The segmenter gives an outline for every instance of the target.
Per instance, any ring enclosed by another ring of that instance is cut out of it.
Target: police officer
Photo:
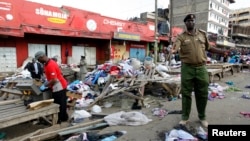
[[[208,93],[209,79],[207,70],[205,66],[207,61],[206,50],[212,53],[216,53],[224,55],[224,54],[228,55],[226,51],[220,50],[210,46],[207,36],[205,31],[195,28],[196,18],[194,14],[189,14],[184,18],[184,22],[186,26],[186,30],[181,34],[177,38],[172,50],[172,53],[179,52],[179,56],[182,63],[181,68],[181,83],[182,105],[182,119],[178,124],[185,125],[188,121],[191,110],[192,96],[191,94],[194,89],[197,110],[198,112],[198,117],[201,123],[205,127],[209,126],[206,120],[206,108],[208,97]]]
[[[86,73],[88,72],[87,69],[87,64],[85,58],[85,56],[81,56],[80,63],[80,80],[83,81],[84,81]]]

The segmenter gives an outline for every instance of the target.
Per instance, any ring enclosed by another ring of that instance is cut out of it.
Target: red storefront
[[[0,65],[1,71],[14,71],[16,68],[21,66],[24,60],[30,56],[33,57],[36,51],[44,50],[50,58],[56,55],[61,58],[62,63],[75,63],[79,61],[81,55],[85,55],[87,58],[88,64],[102,63],[110,58],[119,59],[140,56],[144,53],[145,57],[147,50],[147,44],[154,41],[154,23],[149,23],[144,24],[126,21],[103,16],[99,14],[64,6],[60,7],[56,7],[20,0],[0,0],[0,57],[4,56],[4,58],[0,58]]]

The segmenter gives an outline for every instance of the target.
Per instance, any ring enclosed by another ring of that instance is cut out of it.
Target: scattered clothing
[[[168,113],[166,109],[156,108],[152,109],[152,111],[153,115],[157,116],[161,118],[165,117]]]
[[[250,88],[250,85],[246,86],[244,87],[246,88]]]
[[[245,99],[250,99],[250,96],[245,94],[244,93],[241,97]]]
[[[246,117],[250,118],[250,112],[240,112],[240,114],[241,114],[245,117]]]
[[[104,119],[110,126],[115,125],[126,125],[133,126],[144,125],[151,121],[152,121],[152,119],[148,119],[145,115],[139,112],[134,111],[130,112],[127,112],[121,111],[119,112],[110,114],[104,117]]]
[[[72,136],[65,140],[66,141],[113,141],[125,134],[128,132],[124,131],[114,131],[116,132],[112,132],[103,134],[98,134],[94,132],[90,132],[82,133],[79,135]]]

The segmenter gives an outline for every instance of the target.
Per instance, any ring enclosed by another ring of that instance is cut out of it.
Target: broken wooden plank
[[[27,107],[28,108],[32,110],[38,109],[46,106],[49,105],[54,102],[54,99],[49,99],[47,100],[43,100],[30,103]]]
[[[116,90],[113,91],[109,94],[103,97],[104,98],[106,98],[114,95],[121,92],[125,91],[125,90],[129,88],[124,87],[123,88]]]
[[[74,133],[81,133],[87,130],[94,130],[92,129],[103,127],[108,126],[108,123],[97,123],[99,124],[94,124],[92,125],[80,128],[79,128],[68,130],[63,131],[58,133],[61,137],[62,136]]]
[[[1,88],[0,91],[13,94],[20,96],[22,96],[22,92],[20,90],[7,88]]]
[[[93,106],[107,94],[110,90],[109,85],[110,87],[111,82],[114,80],[114,76],[111,76],[108,82],[107,81],[100,95],[96,98],[95,97],[95,101],[90,104],[87,109],[87,110],[91,110],[89,109]]]
[[[142,100],[142,101],[145,100],[141,97],[137,96],[130,92],[125,91],[121,92],[126,95],[135,99]]]
[[[29,141],[29,138],[33,136],[37,135],[41,133],[43,129],[38,129],[38,130],[34,132],[29,134],[23,138],[19,140],[22,141]]]
[[[59,132],[61,132],[69,130],[78,128],[82,127],[87,126],[101,122],[105,121],[103,120],[105,119],[99,119],[97,120],[85,123],[81,123],[73,126],[64,128],[62,129],[56,130],[49,132],[44,133],[39,135],[33,136],[29,138],[30,141],[34,141],[43,140],[55,137],[57,136]]]
[[[15,99],[13,100],[0,101],[0,106],[3,105],[5,105],[13,103],[18,103],[23,101],[20,99]]]

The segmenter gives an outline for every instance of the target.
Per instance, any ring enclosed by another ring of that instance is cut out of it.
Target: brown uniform
[[[200,30],[196,30],[195,35],[193,35],[186,31],[177,37],[176,41],[174,46],[176,51],[179,51],[180,59],[182,62],[183,63],[192,65],[205,64],[207,60],[206,50],[210,50],[210,46],[206,35],[206,32],[199,29]]]
[[[195,92],[195,96],[198,114],[199,119],[201,120],[205,120],[206,116],[205,112],[207,103],[208,93],[208,84],[209,86],[208,75],[207,70],[205,66],[207,59],[206,50],[210,50],[210,46],[205,32],[201,30],[196,30],[195,28],[195,34],[193,35],[191,34],[186,31],[180,35],[178,37],[175,43],[175,50],[179,50],[180,60],[182,61],[181,70],[181,83],[182,105],[182,120],[186,121],[190,118],[189,117],[191,110],[192,96],[191,94],[193,90]]]

